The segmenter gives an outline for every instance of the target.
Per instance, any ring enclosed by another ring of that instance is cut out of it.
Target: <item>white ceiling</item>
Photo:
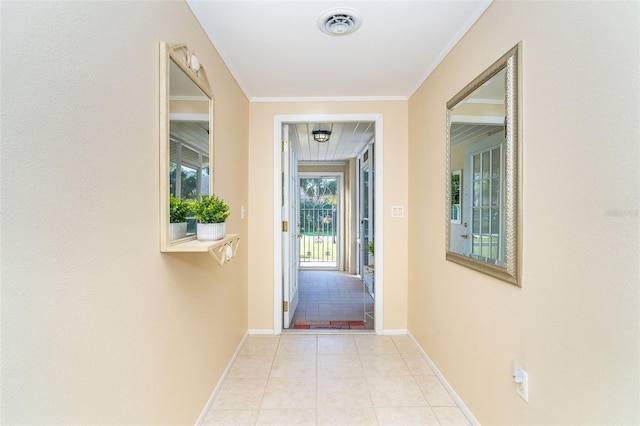
[[[304,162],[316,161],[329,162],[342,161],[357,157],[363,150],[366,145],[374,140],[375,122],[338,122],[336,123],[297,123],[289,124],[289,141],[293,150],[297,152],[299,161]],[[325,143],[318,143],[313,140],[312,130],[321,130],[319,129],[332,131],[329,141]]]
[[[293,99],[408,99],[488,6],[492,0],[334,1],[291,0],[286,1],[266,0],[255,1],[233,0],[186,0],[195,15],[250,101]],[[362,16],[362,24],[356,32],[345,36],[330,36],[320,31],[317,21],[328,10],[334,8],[352,8]]]
[[[452,108],[450,136],[451,147],[471,143],[500,131],[504,132],[505,120],[505,102],[506,70],[503,69],[468,95]]]
[[[256,1],[234,0],[186,0],[229,69],[250,101],[335,100],[405,100],[410,97],[490,4],[492,0],[387,0],[363,1],[262,0]],[[291,124],[290,141],[302,161],[340,161],[357,156],[375,136],[373,123],[322,123],[322,129],[332,128],[330,142],[322,144],[313,142],[311,132],[320,128],[320,123]],[[327,35],[319,29],[318,19],[332,8],[353,8],[362,18],[360,29],[344,37]]]

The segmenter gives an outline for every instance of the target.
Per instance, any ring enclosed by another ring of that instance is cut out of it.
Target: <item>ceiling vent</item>
[[[342,8],[327,10],[318,20],[318,24],[321,30],[327,34],[337,36],[343,36],[355,32],[360,27],[362,19],[359,13],[352,9]]]

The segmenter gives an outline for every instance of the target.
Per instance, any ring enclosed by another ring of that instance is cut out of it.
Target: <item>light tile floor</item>
[[[246,340],[221,387],[203,424],[208,425],[470,425],[467,419],[430,368],[408,336],[382,336],[367,334],[286,334],[279,336],[249,336]]]
[[[364,282],[357,276],[338,271],[300,270],[299,275],[299,302],[292,323],[299,321],[335,320],[343,321],[354,320],[362,321],[364,317],[364,308],[373,315],[374,307],[374,301],[370,294],[364,291]],[[374,330],[374,321],[373,317],[366,317],[365,329]]]

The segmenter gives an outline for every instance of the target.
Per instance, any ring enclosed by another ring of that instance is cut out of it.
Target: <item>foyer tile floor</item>
[[[299,302],[292,323],[304,321],[314,321],[333,320],[344,321],[355,320],[364,321],[364,308],[373,315],[374,301],[370,294],[364,291],[364,282],[357,276],[338,271],[300,270],[299,275]],[[374,330],[374,321],[372,317],[366,317],[365,329]]]
[[[220,389],[204,421],[203,425],[469,425],[467,419],[430,368],[408,336],[382,336],[366,334],[285,334],[280,336],[248,336]]]

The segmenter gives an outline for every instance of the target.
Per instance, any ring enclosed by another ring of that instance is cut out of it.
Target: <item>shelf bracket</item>
[[[236,255],[239,243],[240,237],[239,235],[235,235],[228,238],[224,238],[221,242],[213,245],[208,249],[209,254],[216,259],[220,266],[231,261]]]

